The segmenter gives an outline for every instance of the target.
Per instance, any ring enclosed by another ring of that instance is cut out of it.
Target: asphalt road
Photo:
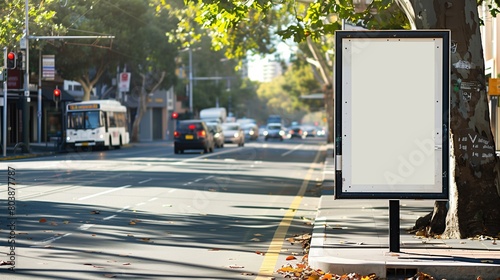
[[[0,265],[0,279],[270,279],[290,255],[301,257],[302,247],[300,243],[292,245],[287,238],[311,232],[313,227],[308,223],[315,217],[320,194],[319,187],[326,150],[325,139],[307,139],[279,142],[251,142],[242,147],[228,145],[209,154],[202,154],[198,151],[187,151],[183,154],[174,154],[172,144],[168,142],[139,143],[118,150],[72,153],[0,163],[0,169],[4,170],[0,184],[0,254],[0,261],[8,261],[13,258],[15,265]]]

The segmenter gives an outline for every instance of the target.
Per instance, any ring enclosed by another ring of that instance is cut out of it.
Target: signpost
[[[447,199],[449,180],[449,115],[450,31],[438,30],[416,31],[336,31],[335,91],[335,199],[390,199],[390,251],[399,252],[399,199]]]

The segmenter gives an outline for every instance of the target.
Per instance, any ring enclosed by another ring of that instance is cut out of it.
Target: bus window
[[[80,129],[84,128],[83,118],[84,113],[82,112],[74,112],[68,114],[68,128],[71,129]]]
[[[106,116],[107,115],[106,112],[100,112],[101,122],[101,124],[105,127],[105,131],[108,132],[108,126]]]
[[[108,112],[109,122],[109,127],[117,127],[115,117],[114,112]]]
[[[95,129],[100,127],[99,118],[99,111],[89,111],[91,112],[86,112],[86,119],[85,128],[88,129]]]

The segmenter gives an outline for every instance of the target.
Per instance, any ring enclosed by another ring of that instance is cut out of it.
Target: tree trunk
[[[146,90],[147,76],[146,74],[141,74],[142,80],[142,84],[141,89],[139,95],[139,102],[135,119],[132,128],[131,138],[131,142],[139,142],[139,138],[140,124],[143,116],[147,109],[147,101],[148,91]],[[154,92],[159,88],[165,77],[166,74],[163,70],[160,77],[153,88],[151,89],[150,93]]]
[[[142,120],[142,118],[144,114],[147,109],[147,93],[145,88],[146,80],[146,75],[142,74],[141,73],[142,80],[142,84],[139,96],[138,106],[136,114],[132,128],[131,141],[134,142],[139,142],[139,136],[140,124]]]
[[[415,25],[417,29],[451,29],[451,44],[450,129],[452,140],[450,169],[451,175],[449,205],[448,210],[445,203],[436,203],[434,212],[428,226],[431,233],[441,233],[444,229],[440,227],[446,218],[446,228],[443,235],[452,238],[464,238],[485,235],[496,236],[500,231],[500,198],[497,192],[499,161],[496,155],[494,139],[490,126],[489,112],[484,69],[484,60],[481,40],[477,1],[473,0],[444,1],[423,0],[398,0],[399,5],[406,5],[405,12],[410,18],[413,11]]]

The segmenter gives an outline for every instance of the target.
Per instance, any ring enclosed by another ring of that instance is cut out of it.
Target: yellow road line
[[[314,171],[321,153],[327,147],[323,145],[321,149],[317,153],[313,162],[310,166],[299,191],[292,202],[280,223],[273,237],[270,245],[267,251],[257,277],[256,280],[260,280],[269,279],[273,275],[279,255],[281,251],[287,231],[303,198],[312,175]]]

